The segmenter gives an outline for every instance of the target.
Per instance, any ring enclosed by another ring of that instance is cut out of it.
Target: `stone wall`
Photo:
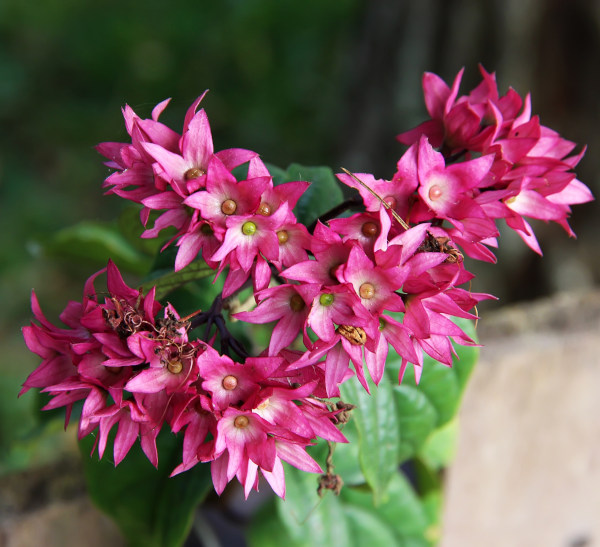
[[[479,330],[482,347],[480,362],[467,389],[461,411],[461,424],[456,461],[447,474],[444,537],[443,546],[580,547],[600,544],[600,359],[598,353],[600,338],[600,292],[581,294],[566,294],[538,302],[507,308],[483,318]]]

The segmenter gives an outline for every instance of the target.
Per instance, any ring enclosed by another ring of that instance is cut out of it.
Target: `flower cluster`
[[[473,276],[464,266],[463,253],[480,260],[495,261],[489,246],[496,245],[496,221],[503,218],[536,252],[540,250],[526,217],[557,221],[572,235],[567,222],[571,204],[592,200],[591,192],[571,172],[583,154],[569,156],[574,146],[531,116],[529,95],[523,100],[513,89],[500,98],[494,77],[481,69],[484,81],[467,96],[457,97],[462,71],[450,87],[432,73],[424,76],[425,103],[432,119],[397,137],[409,147],[399,160],[391,181],[368,174],[339,173],[338,180],[359,191],[353,214],[336,219],[326,214],[308,229],[292,212],[310,184],[301,180],[277,184],[256,152],[240,149],[214,151],[209,123],[199,97],[186,113],[181,135],[157,121],[169,101],[157,105],[150,119],[141,119],[127,106],[123,112],[131,143],[101,143],[98,148],[115,171],[104,182],[109,192],[141,204],[142,237],[155,238],[165,227],[174,227],[176,233],[166,244],[178,245],[174,269],[180,270],[199,258],[219,275],[227,272],[223,291],[209,310],[181,318],[170,304],[163,308],[155,299],[154,288],[146,295],[127,286],[112,261],[107,268],[108,296],[100,302],[93,287],[96,274],[87,282],[82,303],[70,303],[60,317],[68,329],[57,328],[45,319],[33,294],[32,305],[36,322],[23,330],[28,347],[44,360],[28,378],[23,389],[40,388],[52,397],[46,408],[67,407],[67,422],[73,402],[84,401],[78,430],[81,438],[98,429],[97,448],[102,457],[110,430],[118,423],[114,444],[115,465],[121,462],[137,438],[150,461],[157,465],[156,436],[165,424],[175,433],[183,431],[183,458],[174,473],[184,472],[199,463],[210,462],[215,489],[220,493],[235,475],[247,492],[258,487],[258,469],[280,497],[285,493],[282,460],[306,471],[319,472],[321,468],[305,451],[317,438],[344,443],[335,407],[323,400],[340,396],[339,386],[354,374],[368,392],[367,372],[376,385],[382,379],[390,345],[401,359],[400,379],[411,364],[419,381],[424,353],[451,367],[454,343],[475,344],[451,318],[475,318],[476,303],[492,296],[465,289]],[[254,308],[234,313],[236,321],[271,325],[269,345],[252,358],[230,333],[221,314],[226,301],[251,285]],[[204,337],[194,338],[190,333],[206,322]],[[229,350],[242,358],[234,362]],[[215,349],[219,337],[222,352]]]
[[[151,228],[145,230],[141,238],[155,238],[165,227],[174,226],[178,232],[164,247],[177,240],[178,250],[174,267],[176,271],[190,264],[200,253],[207,264],[221,272],[228,267],[223,296],[227,297],[240,288],[252,274],[255,290],[267,288],[271,274],[268,262],[280,268],[307,257],[308,233],[305,227],[297,222],[292,210],[309,183],[300,181],[274,186],[268,170],[255,152],[241,149],[228,149],[215,153],[208,119],[204,109],[197,109],[206,92],[187,110],[181,136],[157,120],[169,101],[163,101],[152,111],[152,119],[141,119],[127,106],[123,111],[127,130],[132,139],[132,143],[102,143],[97,147],[99,152],[111,160],[107,165],[117,170],[104,183],[109,192],[143,205],[140,216],[145,227],[149,224],[151,211],[160,211]],[[247,164],[246,179],[238,180],[231,172],[242,164]]]
[[[572,170],[582,158],[584,150],[571,156],[575,144],[563,138],[556,132],[540,124],[538,116],[532,116],[530,94],[523,99],[511,88],[504,96],[499,96],[494,74],[489,74],[481,67],[482,82],[467,95],[457,97],[463,70],[456,77],[451,88],[435,74],[425,73],[423,80],[425,103],[431,118],[413,130],[397,135],[400,142],[410,145],[408,162],[417,169],[417,178],[406,177],[406,171],[400,167],[392,182],[398,187],[394,192],[404,196],[417,190],[416,202],[410,208],[410,217],[415,223],[437,218],[446,220],[450,225],[447,233],[468,255],[481,260],[494,261],[494,256],[485,245],[495,245],[496,230],[495,221],[502,218],[532,249],[541,255],[540,247],[529,223],[524,217],[556,222],[564,228],[570,236],[574,236],[567,219],[571,211],[569,205],[591,201],[593,197],[588,188],[578,180]],[[446,166],[449,159],[478,157],[457,165]]]
[[[111,428],[117,426],[113,452],[115,465],[121,462],[137,439],[149,460],[156,466],[158,462],[156,437],[165,424],[175,433],[184,430],[182,463],[172,472],[178,474],[201,462],[210,462],[215,488],[219,494],[235,475],[244,486],[247,494],[258,485],[258,468],[277,494],[283,497],[286,492],[281,459],[309,472],[321,472],[320,467],[304,450],[317,436],[335,442],[347,442],[335,425],[335,414],[318,398],[324,394],[319,387],[322,382],[319,370],[294,370],[293,364],[301,355],[288,351],[277,357],[261,356],[247,358],[243,364],[237,363],[202,341],[189,339],[190,319],[180,317],[172,306],[162,307],[154,298],[154,288],[146,295],[127,286],[114,263],[109,262],[107,270],[108,295],[102,303],[96,296],[94,280],[103,270],[92,276],[85,285],[83,302],[70,302],[59,318],[70,328],[57,328],[45,319],[33,292],[32,307],[37,323],[23,329],[28,348],[44,360],[26,380],[22,393],[32,388],[40,388],[51,397],[44,409],[67,407],[67,424],[74,402],[83,401],[78,434],[81,439],[98,428],[96,445],[99,455],[103,456]]]

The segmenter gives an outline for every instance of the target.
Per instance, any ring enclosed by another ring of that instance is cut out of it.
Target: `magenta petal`
[[[215,154],[228,170],[231,170],[240,165],[249,161],[258,156],[257,153],[250,150],[240,149],[235,148],[233,149],[228,149],[220,151]]]
[[[118,269],[112,260],[109,260],[107,268],[107,285],[109,292],[113,295],[126,298],[130,303],[134,303],[139,295],[138,291],[126,285]]]
[[[370,375],[374,383],[378,385],[383,377],[388,350],[388,343],[384,336],[380,336],[377,344],[376,351],[372,352],[365,348],[365,361]]]
[[[230,479],[227,476],[227,471],[229,460],[228,453],[225,452],[211,463],[211,476],[216,493],[219,495],[223,492]]]
[[[150,368],[141,372],[136,376],[127,382],[124,389],[131,392],[138,393],[157,393],[164,389],[169,382],[170,378],[175,377],[166,368]]]
[[[120,419],[116,437],[115,436],[113,453],[116,467],[125,457],[136,440],[139,432],[139,424],[133,422],[128,415],[124,415]]]
[[[424,97],[427,110],[431,117],[435,119],[441,119],[445,112],[446,103],[450,94],[450,89],[448,86],[440,77],[433,73],[425,72],[423,76],[422,83],[424,93]]]
[[[188,129],[183,136],[182,146],[184,160],[193,166],[207,169],[209,158],[212,156],[214,151],[212,137],[208,118],[203,108],[193,117],[189,124]]]
[[[161,167],[170,178],[177,182],[183,182],[185,173],[189,167],[188,162],[181,156],[165,149],[163,147],[153,143],[143,143],[143,148]]]
[[[194,101],[190,106],[187,111],[184,119],[183,130],[185,133],[188,129],[188,126],[195,115],[198,107],[201,102],[209,90],[207,89],[198,97]]]

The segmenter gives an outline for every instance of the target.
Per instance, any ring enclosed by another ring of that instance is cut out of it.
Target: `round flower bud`
[[[333,304],[334,300],[334,295],[329,293],[324,293],[320,295],[319,300],[320,304],[324,306],[329,306]]]
[[[396,207],[397,203],[397,201],[395,197],[391,196],[386,196],[383,200],[385,203],[393,209]]]
[[[187,181],[195,179],[200,177],[204,175],[205,173],[202,169],[195,167],[187,170],[184,174],[184,179]]]
[[[362,226],[361,231],[364,236],[369,237],[374,237],[378,235],[379,229],[376,223],[369,221],[370,222],[365,222]]]
[[[287,242],[289,238],[288,232],[284,230],[281,230],[277,232],[277,236],[278,238],[279,244],[283,244]]]
[[[231,215],[235,213],[237,209],[237,204],[234,200],[230,199],[227,199],[222,203],[221,208],[222,213],[226,215]]]
[[[168,362],[167,367],[168,371],[174,374],[178,374],[182,372],[183,368],[183,363],[179,360],[173,360]]]
[[[242,232],[244,235],[251,236],[255,234],[257,229],[256,225],[255,223],[251,221],[246,221],[242,226]]]
[[[262,201],[257,210],[257,214],[259,214],[263,216],[269,216],[272,212],[271,208],[269,204]]]
[[[373,298],[375,294],[375,288],[372,283],[366,282],[359,287],[359,293],[360,297],[367,300]]]
[[[247,416],[243,415],[240,415],[235,418],[234,422],[234,426],[237,428],[242,429],[246,428],[249,424],[249,420]]]
[[[238,385],[238,380],[235,376],[231,375],[228,375],[223,378],[222,383],[222,387],[226,390],[230,391],[235,389]]]
[[[437,200],[441,197],[443,193],[441,188],[437,185],[433,184],[430,188],[428,193],[429,199],[433,201]]]

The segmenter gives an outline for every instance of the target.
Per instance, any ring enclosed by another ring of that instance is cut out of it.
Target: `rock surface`
[[[443,547],[508,546],[582,547],[600,544],[600,360],[598,356],[600,337],[600,293],[558,295],[551,299],[504,309],[483,319],[478,330],[483,347],[480,360],[466,392],[461,410],[461,424],[456,461],[447,473],[443,542]]]

